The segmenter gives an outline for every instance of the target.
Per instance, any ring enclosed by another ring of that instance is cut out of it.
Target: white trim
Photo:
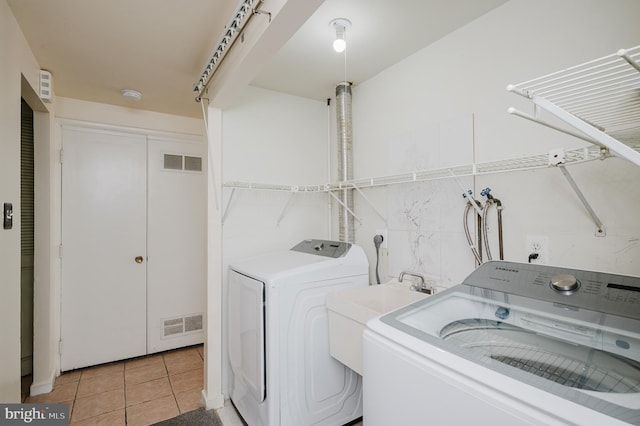
[[[87,121],[62,118],[57,118],[58,121],[63,129],[97,130],[109,133],[115,133],[119,134],[123,133],[139,135],[143,135],[156,140],[174,140],[179,139],[180,141],[189,142],[204,143],[206,139],[203,134],[185,133],[165,131],[117,125],[106,124],[102,123]]]
[[[218,409],[223,408],[225,404],[225,400],[223,394],[218,394],[212,395],[208,398],[206,390],[203,389],[201,395],[203,401],[207,410],[214,409]]]
[[[30,396],[34,396],[42,394],[50,393],[53,389],[56,377],[56,371],[52,371],[49,377],[46,381],[36,382],[32,383],[30,387]]]

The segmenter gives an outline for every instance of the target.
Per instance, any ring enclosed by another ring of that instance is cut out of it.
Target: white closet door
[[[63,246],[61,308],[61,367],[62,371],[146,354],[146,137],[85,129],[63,128],[62,203],[62,242]]]
[[[206,185],[206,146],[204,141],[192,142],[150,137],[148,143],[148,266],[147,319],[148,323],[147,352],[151,353],[204,342],[204,316],[206,309],[206,228],[207,224]]]

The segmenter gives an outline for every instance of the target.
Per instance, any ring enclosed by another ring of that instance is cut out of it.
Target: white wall
[[[223,332],[222,295],[223,291],[222,250],[222,231],[221,220],[222,214],[220,197],[222,190],[222,110],[209,106],[207,110],[208,173],[207,180],[207,214],[208,218],[207,229],[207,255],[208,259],[207,272],[207,319],[205,349],[205,365],[203,397],[207,409],[216,409],[224,406],[223,379]]]
[[[592,1],[583,0],[541,1],[512,0],[365,82],[356,82],[353,98],[354,145],[354,177],[361,178],[399,172],[398,167],[433,168],[516,157],[520,155],[546,153],[551,149],[584,146],[584,142],[506,113],[509,105],[532,113],[529,102],[505,91],[506,84],[517,83],[637,45],[640,35],[636,17],[640,15],[640,3],[634,0]],[[481,189],[489,186],[504,205],[505,256],[507,260],[527,262],[526,235],[545,235],[549,237],[550,264],[640,275],[640,222],[636,219],[640,206],[639,169],[619,158],[570,167],[570,171],[606,227],[607,237],[594,237],[595,225],[558,170],[552,169],[489,175],[461,180],[462,185],[473,189],[479,199]],[[474,268],[474,261],[462,232],[463,204],[460,185],[451,178],[427,183],[366,190],[377,207],[389,214],[389,275],[396,276],[403,269],[418,269],[441,286],[455,285]],[[356,229],[356,242],[366,247],[371,263],[375,262],[372,238],[376,230],[386,226],[357,195],[356,206],[365,223]],[[411,224],[404,216],[409,205],[413,209],[419,224]],[[410,255],[415,252],[420,253],[420,263]],[[412,250],[411,241],[419,243]]]
[[[327,137],[327,110],[324,103],[248,86],[231,107],[225,109],[223,115],[223,180],[292,185],[317,184],[326,180]],[[224,256],[226,261],[276,248],[289,248],[303,238],[324,238],[327,233],[326,217],[327,199],[326,194],[300,193],[294,194],[286,211],[284,208],[291,197],[291,193],[281,192],[236,190],[227,211],[231,190],[225,187],[223,197],[223,210],[227,210],[224,226]],[[284,213],[278,227],[278,220],[284,209]]]
[[[326,181],[327,139],[327,109],[325,103],[248,86],[234,104],[223,111],[222,122],[222,147],[223,181],[239,181],[291,185],[316,184]],[[236,190],[229,206],[230,188],[224,188],[222,197],[221,211],[227,213],[222,227],[223,239],[223,308],[226,296],[227,268],[233,260],[272,250],[287,250],[305,238],[328,238],[327,194]],[[226,364],[226,350],[223,356]]]
[[[56,119],[68,119],[91,122],[109,125],[120,126],[156,131],[198,135],[203,135],[204,131],[203,121],[199,119],[160,113],[86,101],[61,97],[56,97]]]
[[[14,204],[14,225],[12,230],[0,229],[0,325],[0,341],[3,345],[0,353],[0,402],[20,402],[20,165],[20,100],[22,93],[22,74],[26,86],[37,87],[39,67],[22,34],[6,2],[0,0],[0,102],[0,205],[8,201]],[[36,157],[41,152],[40,147],[36,147]],[[39,129],[36,129],[36,138],[40,137]],[[36,121],[42,121],[38,115]],[[35,141],[47,143],[48,141]]]

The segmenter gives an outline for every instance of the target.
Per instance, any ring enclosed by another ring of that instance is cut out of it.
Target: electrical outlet
[[[527,235],[526,238],[525,256],[526,256],[529,263],[542,264],[549,264],[549,241],[548,236],[531,235]]]
[[[375,235],[382,235],[383,239],[382,243],[380,247],[386,249],[388,248],[388,243],[387,245],[388,239],[388,230],[386,229],[378,229],[375,231]]]

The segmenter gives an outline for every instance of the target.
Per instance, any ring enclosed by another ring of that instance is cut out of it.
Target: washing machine
[[[364,335],[364,423],[368,426],[434,424],[459,425],[607,425],[640,424],[640,278],[582,270],[501,261],[484,263],[459,285],[368,322]]]
[[[289,250],[273,252],[232,263],[229,272],[228,309],[228,353],[232,374],[230,399],[248,426],[262,426],[343,425],[362,416],[362,382],[360,376],[330,356],[328,316],[326,305],[326,293],[368,285],[368,261],[361,247],[349,243],[309,239],[301,242]]]

